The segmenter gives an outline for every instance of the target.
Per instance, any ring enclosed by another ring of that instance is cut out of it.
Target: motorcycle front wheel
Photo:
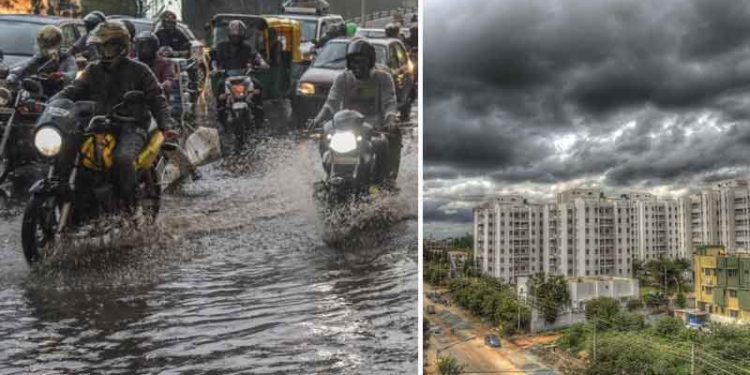
[[[22,244],[25,258],[29,265],[33,265],[48,255],[47,253],[53,246],[57,229],[59,225],[60,215],[60,205],[55,196],[32,195],[27,205],[23,215],[22,226]]]

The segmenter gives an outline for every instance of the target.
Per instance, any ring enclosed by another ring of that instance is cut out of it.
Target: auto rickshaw
[[[262,84],[264,100],[291,98],[299,78],[294,72],[300,71],[299,67],[302,62],[300,48],[301,34],[299,22],[275,16],[265,16],[234,14],[219,14],[214,16],[209,24],[210,46],[210,56],[212,56],[218,44],[228,40],[227,29],[229,22],[236,20],[244,21],[248,29],[248,40],[258,51],[269,65],[271,69],[255,72],[255,78]],[[212,77],[212,91],[216,95],[222,80],[220,77]]]

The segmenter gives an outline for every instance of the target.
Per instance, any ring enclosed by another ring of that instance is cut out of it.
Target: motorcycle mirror
[[[34,94],[42,92],[42,87],[41,83],[35,80],[30,78],[27,78],[22,81],[22,88],[27,91]]]
[[[141,101],[144,99],[145,95],[143,91],[127,91],[123,96],[124,101],[130,103]]]
[[[10,73],[10,71],[9,67],[5,64],[1,62],[0,63],[0,79],[4,80],[5,79],[7,78]],[[2,60],[0,57],[0,61]]]

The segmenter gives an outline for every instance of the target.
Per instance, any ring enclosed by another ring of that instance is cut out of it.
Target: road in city
[[[452,356],[461,364],[465,366],[463,373],[505,373],[554,375],[559,374],[545,366],[534,356],[512,342],[501,338],[501,348],[492,348],[485,344],[484,337],[488,334],[493,333],[489,327],[482,325],[480,321],[455,305],[448,306],[434,302],[427,298],[427,293],[434,291],[444,292],[444,290],[435,288],[425,282],[424,287],[425,296],[424,301],[425,310],[430,306],[435,309],[435,313],[424,313],[425,319],[429,319],[431,327],[439,327],[440,334],[432,334],[429,341],[429,346],[425,351],[425,360],[427,364],[426,374],[437,374],[437,358],[447,356]]]
[[[405,145],[396,195],[383,196],[336,221],[323,220],[313,196],[313,184],[323,177],[316,143],[301,134],[275,134],[254,138],[249,152],[202,168],[204,178],[165,198],[158,226],[117,234],[110,245],[68,249],[53,260],[30,270],[23,259],[20,242],[20,206],[0,215],[0,373],[157,373],[168,370],[174,373],[241,373],[268,374],[352,373],[383,374],[413,373],[417,372],[417,258],[417,134],[415,106],[412,120],[405,124]]]

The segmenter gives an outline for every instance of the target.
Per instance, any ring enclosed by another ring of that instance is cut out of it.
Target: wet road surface
[[[158,227],[120,234],[112,245],[70,250],[58,258],[30,271],[20,251],[20,212],[5,213],[0,219],[0,373],[222,373],[293,374],[326,373],[357,374],[396,374],[417,372],[417,129],[407,129],[399,184],[402,190],[395,196],[382,197],[338,224],[323,225],[313,195],[313,183],[323,177],[314,143],[300,136],[282,136],[258,140],[251,155],[202,167],[204,179],[166,197]],[[359,246],[343,249],[327,246],[327,239],[368,232]],[[368,230],[371,223],[380,222],[376,229]]]

